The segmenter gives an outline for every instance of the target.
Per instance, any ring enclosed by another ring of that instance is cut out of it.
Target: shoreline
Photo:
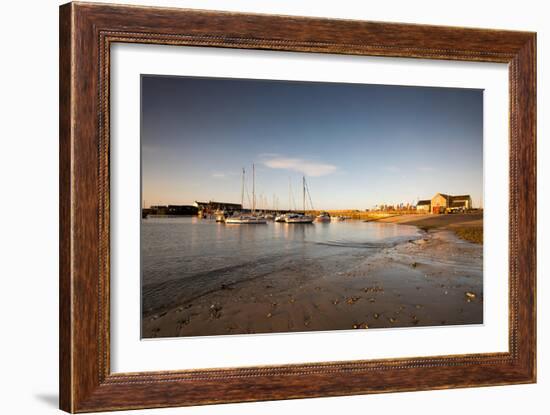
[[[219,288],[193,299],[155,313],[143,316],[142,329],[143,338],[315,331],[446,325],[479,324],[483,322],[482,245],[471,243],[457,237],[454,229],[468,222],[456,215],[437,215],[457,217],[450,223],[432,225],[420,238],[382,249],[373,255],[358,255],[358,259],[351,263],[344,263],[341,271],[334,274],[325,274],[313,265],[298,264],[295,268],[278,270],[228,285],[221,284]],[[383,223],[394,223],[417,226],[418,220],[430,219],[411,215],[415,218],[402,216],[378,220]],[[478,226],[477,218],[467,215],[471,226]]]
[[[396,215],[388,217],[370,220],[381,223],[391,223],[415,226],[424,231],[429,232],[435,230],[448,230],[453,232],[461,239],[478,244],[483,244],[483,213],[467,213],[465,214],[448,214],[444,215],[424,214],[414,214]]]

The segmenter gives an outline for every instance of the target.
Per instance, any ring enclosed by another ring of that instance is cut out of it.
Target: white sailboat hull
[[[234,218],[227,218],[225,221],[226,224],[266,224],[267,220],[263,218],[257,217],[238,217]]]
[[[312,223],[314,218],[310,216],[304,215],[305,216],[293,217],[287,217],[285,220],[286,223]]]

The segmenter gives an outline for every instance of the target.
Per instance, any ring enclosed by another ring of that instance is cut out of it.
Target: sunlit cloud
[[[266,166],[273,169],[283,169],[298,172],[311,177],[316,177],[328,175],[333,173],[338,169],[335,165],[299,158],[286,157],[274,154],[264,154],[262,157],[262,163]]]

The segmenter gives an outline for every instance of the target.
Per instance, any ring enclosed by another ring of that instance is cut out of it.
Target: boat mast
[[[289,206],[288,204],[289,208],[289,212],[290,211],[292,210],[291,201],[291,179],[289,175]]]
[[[252,190],[252,213],[256,212],[255,211],[255,166],[253,163],[252,167],[253,171]]]
[[[244,208],[244,186],[245,174],[245,170],[246,169],[242,168],[242,172],[241,189],[241,210],[245,209]]]
[[[306,213],[305,198],[305,176],[303,176],[303,206],[304,214]]]

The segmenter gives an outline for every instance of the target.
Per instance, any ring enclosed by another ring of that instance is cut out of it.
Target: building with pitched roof
[[[431,209],[431,200],[427,199],[428,200],[419,200],[416,205],[416,208],[417,212],[428,213],[430,213]]]
[[[428,213],[439,214],[459,212],[466,211],[472,209],[472,199],[470,195],[450,195],[441,193],[437,193],[432,199],[420,200],[417,202],[416,207],[417,212],[422,213]]]
[[[438,193],[431,199],[431,206],[430,211],[435,214],[448,213],[459,211],[464,211],[468,210],[472,208],[472,200],[470,195],[450,195]]]

